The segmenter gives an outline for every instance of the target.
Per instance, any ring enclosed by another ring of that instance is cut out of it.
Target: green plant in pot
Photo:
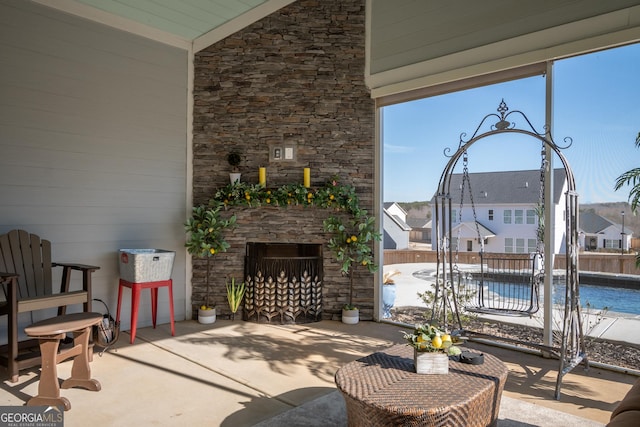
[[[239,166],[241,162],[241,157],[239,153],[235,151],[231,151],[227,156],[227,160],[232,169],[230,176],[230,183],[233,184],[240,181],[241,174],[239,170]]]
[[[204,300],[199,310],[199,320],[201,311],[204,318],[209,318],[201,323],[212,323],[211,316],[215,322],[215,307],[211,304],[210,262],[211,258],[220,252],[224,252],[228,249],[230,245],[224,238],[224,232],[236,225],[236,217],[232,216],[226,219],[221,216],[221,206],[213,207],[201,205],[193,207],[192,215],[184,225],[188,235],[185,245],[189,253],[194,256],[206,259],[206,291]]]
[[[373,260],[372,241],[379,241],[381,237],[375,226],[375,218],[368,216],[367,211],[359,209],[357,198],[354,191],[349,197],[349,203],[346,210],[353,215],[349,217],[334,215],[323,221],[324,230],[334,235],[329,239],[328,246],[341,266],[342,275],[349,277],[349,302],[344,305],[342,313],[344,323],[354,324],[359,322],[359,312],[353,301],[353,284],[355,268],[359,266],[366,268],[371,273],[375,272],[378,267]],[[344,185],[339,192],[344,193]],[[336,181],[334,185],[338,186]]]
[[[455,337],[433,325],[429,324],[416,324],[411,332],[403,331],[403,337],[407,342],[408,345],[414,348],[414,364],[417,373],[424,374],[444,374],[448,373],[448,356],[459,356],[461,352],[460,348],[454,345]]]
[[[243,298],[245,291],[245,283],[243,282],[236,286],[235,278],[231,277],[231,283],[227,282],[226,285],[227,293],[227,297],[229,304],[230,309],[232,314],[231,315],[232,320],[235,320],[235,315],[239,308]]]

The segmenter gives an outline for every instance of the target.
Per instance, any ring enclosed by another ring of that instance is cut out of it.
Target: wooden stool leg
[[[71,407],[69,400],[60,396],[60,389],[57,376],[57,355],[60,339],[64,338],[64,334],[51,337],[44,337],[39,339],[42,364],[37,396],[31,398],[27,403],[28,406],[63,406],[65,411],[68,411]]]
[[[61,387],[65,389],[77,387],[92,391],[99,391],[101,388],[101,384],[96,380],[91,378],[91,373],[89,361],[89,348],[88,346],[91,328],[90,327],[79,331],[74,331],[74,348],[80,346],[80,353],[74,357],[71,372],[71,377],[64,381]]]

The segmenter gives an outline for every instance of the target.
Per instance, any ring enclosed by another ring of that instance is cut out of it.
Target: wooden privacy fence
[[[640,275],[640,269],[636,268],[635,263],[635,254],[592,253],[584,252],[579,255],[579,271],[602,272],[620,274],[625,274]],[[436,251],[405,250],[384,250],[384,264],[421,263],[436,263]],[[460,252],[458,255],[458,264],[475,264],[479,263],[479,254],[476,252]],[[564,269],[566,265],[566,257],[563,255],[555,255],[554,269]],[[512,254],[516,257],[522,257],[523,254]],[[511,254],[504,254],[507,256]]]

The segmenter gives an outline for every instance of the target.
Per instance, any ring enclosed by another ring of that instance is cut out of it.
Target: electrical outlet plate
[[[274,145],[270,146],[269,151],[269,162],[281,162],[283,161],[290,162],[296,161],[297,147],[293,144],[286,144],[282,145]]]
[[[282,146],[272,146],[270,152],[270,160],[273,161],[279,161],[283,160],[283,150]]]

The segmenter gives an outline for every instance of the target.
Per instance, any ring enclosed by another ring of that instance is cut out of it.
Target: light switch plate
[[[285,147],[284,154],[284,159],[287,160],[293,160],[294,156],[294,151],[293,147]]]

